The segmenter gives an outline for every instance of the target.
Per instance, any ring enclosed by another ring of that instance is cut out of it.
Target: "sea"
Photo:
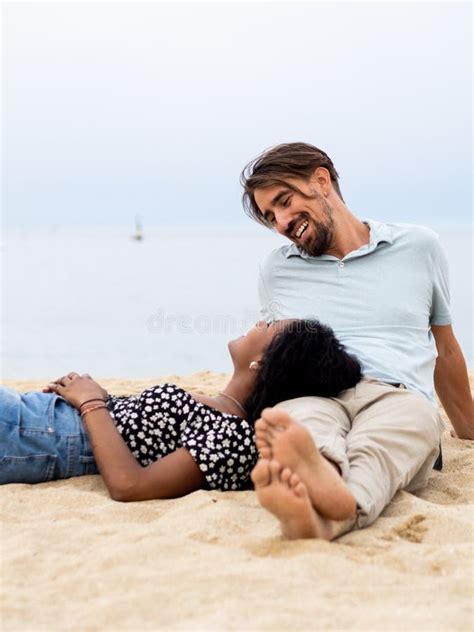
[[[225,228],[148,228],[142,241],[135,241],[127,228],[103,227],[3,230],[0,247],[2,270],[1,299],[1,376],[10,379],[55,378],[69,371],[86,372],[95,377],[149,378],[172,374],[186,375],[199,371],[230,372],[232,367],[227,348],[228,341],[244,333],[259,319],[257,285],[258,265],[271,250],[286,242],[283,238],[257,226]],[[431,226],[439,233],[449,260],[454,328],[469,366],[473,367],[472,324],[472,230],[470,226]]]

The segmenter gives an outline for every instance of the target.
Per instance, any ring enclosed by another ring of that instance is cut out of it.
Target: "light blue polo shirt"
[[[327,254],[314,257],[300,251],[295,244],[286,245],[271,252],[260,268],[259,292],[262,316],[265,321],[286,318],[316,319],[330,326],[349,352],[355,354],[361,362],[364,374],[389,383],[401,383],[423,394],[435,403],[433,376],[437,352],[430,325],[447,325],[451,323],[447,258],[436,233],[426,227],[403,224],[385,224],[371,220],[364,220],[371,230],[369,243],[347,254],[342,260]]]

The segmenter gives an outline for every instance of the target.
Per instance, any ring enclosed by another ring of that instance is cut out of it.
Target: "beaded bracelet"
[[[105,409],[108,410],[104,402],[104,405],[100,405],[94,406],[89,408],[83,412],[79,413],[81,414],[81,417],[83,417],[88,413],[97,410],[101,409]]]

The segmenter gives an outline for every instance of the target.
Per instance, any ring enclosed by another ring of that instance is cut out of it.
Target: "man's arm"
[[[434,378],[436,391],[458,437],[462,439],[474,439],[474,423],[473,400],[470,388],[466,364],[460,347],[454,335],[451,325],[432,325],[431,329],[435,339],[438,353],[435,367]]]

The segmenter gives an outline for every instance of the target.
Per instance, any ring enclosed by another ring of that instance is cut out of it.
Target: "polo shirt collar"
[[[370,253],[377,248],[380,244],[385,242],[391,244],[393,243],[393,237],[392,228],[387,224],[370,219],[364,219],[363,222],[368,225],[370,230],[369,237],[369,243],[362,246],[358,249],[347,254],[345,259]],[[293,243],[286,247],[284,254],[288,258],[292,256],[298,256],[304,259],[315,260],[332,260],[337,258],[332,255],[324,254],[318,257],[314,257],[300,250],[296,244]]]

